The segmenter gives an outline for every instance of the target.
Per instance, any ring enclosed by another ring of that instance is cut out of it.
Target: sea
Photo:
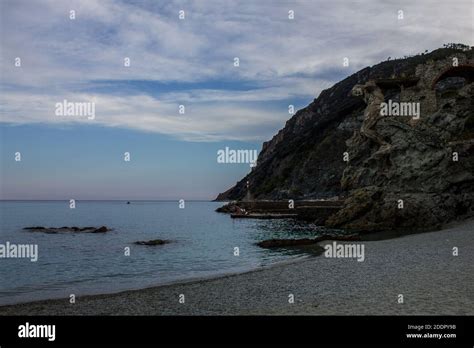
[[[312,256],[305,251],[294,249],[264,250],[255,244],[265,239],[280,238],[302,238],[311,237],[324,232],[323,228],[302,223],[290,219],[272,220],[232,219],[228,214],[214,212],[223,202],[186,201],[183,209],[178,201],[124,201],[77,201],[74,209],[70,208],[69,201],[0,201],[0,243],[38,245],[38,260],[34,262],[27,258],[0,258],[0,305],[12,304],[52,298],[69,298],[72,293],[76,296],[117,292],[253,270],[278,263]],[[82,233],[64,232],[51,234],[23,229],[31,226],[59,227],[66,226],[106,226],[114,230],[106,233]],[[158,246],[135,245],[135,241],[144,241],[163,238],[172,242]]]

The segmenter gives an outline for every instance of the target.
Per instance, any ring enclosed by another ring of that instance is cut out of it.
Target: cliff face
[[[342,149],[345,149],[345,140],[349,138],[355,129],[360,126],[360,122],[357,118],[357,111],[363,110],[364,103],[357,98],[349,97],[349,93],[353,85],[360,81],[364,81],[369,77],[370,69],[367,68],[349,77],[330,88],[321,92],[320,96],[304,109],[298,111],[270,141],[264,143],[258,157],[257,164],[250,174],[245,177],[232,188],[218,196],[216,200],[232,200],[244,198],[246,191],[246,182],[249,181],[252,197],[258,199],[286,199],[317,198],[334,196],[341,193],[340,180],[345,164],[342,160]]]
[[[264,143],[255,168],[234,187],[218,196],[218,200],[242,199],[246,193],[246,182],[249,181],[252,197],[258,199],[302,199],[347,196],[345,207],[326,222],[329,226],[369,230],[411,227],[431,226],[451,220],[459,215],[473,215],[474,191],[474,62],[472,49],[444,48],[423,55],[381,63],[370,68],[366,68],[325,90],[309,105],[295,114],[271,141]],[[380,117],[380,101],[419,105],[419,117],[389,115]],[[364,92],[358,90],[354,85],[360,85]]]

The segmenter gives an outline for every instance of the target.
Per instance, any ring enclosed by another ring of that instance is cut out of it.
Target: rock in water
[[[26,230],[35,231],[47,233],[71,232],[97,233],[103,233],[113,230],[105,226],[102,226],[98,228],[94,227],[85,227],[81,228],[76,226],[71,227],[65,226],[57,228],[58,227],[48,227],[37,226],[33,227],[26,227],[22,229]]]
[[[310,245],[315,244],[320,240],[304,238],[306,239],[277,239],[265,240],[257,243],[258,246],[264,248],[278,248],[295,246]]]
[[[109,229],[105,226],[100,226],[102,227],[96,229],[91,233],[103,233],[109,231]]]
[[[257,243],[258,246],[264,248],[277,248],[299,246],[310,245],[318,243],[322,241],[328,240],[341,241],[360,241],[361,237],[357,234],[345,235],[329,235],[325,234],[311,239],[307,238],[299,239],[275,239],[265,240]]]
[[[156,240],[142,241],[138,241],[133,244],[142,245],[152,246],[163,245],[171,242],[167,240],[155,239]]]

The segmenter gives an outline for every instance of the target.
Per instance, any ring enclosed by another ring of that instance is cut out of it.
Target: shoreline
[[[206,276],[198,276],[181,279],[173,280],[167,282],[149,285],[144,287],[132,288],[128,289],[102,292],[94,292],[76,296],[76,299],[83,299],[91,297],[107,296],[118,295],[126,293],[174,286],[205,282],[224,278],[242,275],[255,272],[264,271],[271,268],[296,263],[302,262],[316,256],[316,252],[309,250],[306,255],[291,258],[286,260],[278,261],[272,264],[261,266],[246,270],[224,272]],[[50,298],[40,299],[31,301],[27,300],[9,304],[0,304],[0,316],[2,316],[2,308],[34,304],[39,304],[54,301],[68,302],[70,298],[62,297],[52,297]],[[306,246],[302,246],[297,248],[304,250]],[[312,249],[313,245],[309,245],[307,249]]]
[[[0,306],[0,315],[349,315],[416,314],[421,315],[440,314],[455,315],[474,314],[474,242],[471,237],[474,230],[474,219],[451,224],[439,231],[410,234],[382,240],[358,241],[365,244],[367,250],[366,261],[359,263],[355,260],[325,258],[324,256],[287,260],[248,271],[173,282],[145,288],[111,293],[76,297],[76,304],[69,304],[69,298],[45,300]],[[399,293],[405,294],[405,304],[398,304],[395,299]],[[453,245],[460,248],[459,256],[453,256],[450,251]],[[288,294],[294,294],[295,302],[288,304]],[[185,303],[179,303],[179,294],[185,294]],[[331,241],[324,241],[316,245],[324,245]]]

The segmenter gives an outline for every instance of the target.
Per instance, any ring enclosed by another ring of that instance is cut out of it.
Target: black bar
[[[302,316],[283,317],[271,316],[260,317],[254,316],[244,317],[240,316],[226,317],[186,317],[182,316],[168,317],[152,317],[140,316],[134,317],[114,316],[100,317],[96,316],[78,317],[35,316],[27,317],[11,316],[0,318],[0,346],[4,348],[21,345],[96,344],[125,344],[129,345],[150,344],[226,344],[230,343],[279,344],[394,344],[423,345],[430,346],[442,344],[450,346],[459,345],[472,347],[474,342],[474,316],[469,316]],[[56,338],[52,343],[46,338],[18,338],[19,326],[27,323],[39,325],[55,325]],[[429,333],[456,334],[456,338],[407,338],[407,334],[431,334]],[[408,329],[408,325],[416,326],[421,329]],[[450,325],[450,329],[441,325]]]

